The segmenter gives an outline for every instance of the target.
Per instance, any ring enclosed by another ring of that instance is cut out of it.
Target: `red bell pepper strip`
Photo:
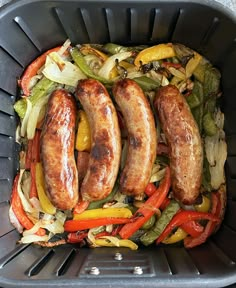
[[[170,199],[166,197],[163,201],[161,205],[160,204],[160,208],[162,211],[165,210],[165,209],[169,204],[171,200]]]
[[[197,237],[204,231],[204,227],[196,221],[190,221],[186,222],[179,227],[181,228],[187,233],[191,236],[193,237]]]
[[[25,169],[29,170],[31,165],[32,159],[32,153],[33,139],[32,140],[28,140],[27,148],[26,152],[25,165]]]
[[[152,183],[148,183],[146,187],[144,193],[145,191],[145,194],[149,197],[156,191],[157,187]]]
[[[149,219],[154,215],[156,209],[158,209],[167,195],[170,188],[170,168],[166,166],[166,171],[165,176],[159,187],[158,187],[153,195],[147,199],[144,205],[137,210],[133,217],[134,217],[134,221],[123,226],[119,234],[123,239],[127,239],[131,236]],[[139,215],[143,215],[139,217],[136,216]],[[149,209],[152,208],[154,209]]]
[[[122,225],[118,225],[112,230],[111,235],[114,236],[118,235],[121,229],[122,229]]]
[[[64,227],[65,231],[68,232],[75,232],[80,230],[84,230],[100,226],[103,226],[113,224],[124,224],[129,222],[132,220],[129,218],[117,218],[113,217],[115,218],[105,218],[95,219],[77,220],[69,220],[65,222]]]
[[[31,179],[31,183],[29,197],[31,198],[35,197],[38,198],[38,195],[36,185],[36,163],[34,162],[32,162],[30,168]]]
[[[41,131],[37,129],[35,133],[35,135],[33,139],[32,140],[28,140],[27,150],[26,152],[25,169],[30,169],[31,167],[31,163],[34,162],[40,162],[40,139]]]
[[[106,231],[102,231],[104,232],[101,232],[95,235],[95,237],[96,239],[104,236],[111,236],[112,234]]]
[[[41,130],[36,129],[35,135],[33,139],[32,150],[31,154],[32,152],[31,161],[34,162],[40,162],[40,142]]]
[[[19,178],[19,174],[17,174],[14,180],[13,186],[11,199],[11,203],[13,211],[21,225],[26,229],[28,230],[32,228],[34,225],[28,217],[23,208],[17,189]],[[36,234],[40,236],[44,236],[46,232],[45,233],[45,229],[41,228],[40,227]]]
[[[81,200],[83,201],[79,201],[75,207],[73,211],[74,214],[80,214],[85,211],[88,207],[90,203],[89,201],[85,201]]]
[[[67,236],[67,243],[79,243],[81,242],[87,237],[88,233],[86,232],[79,233],[73,232],[75,233],[69,233]]]
[[[157,238],[156,243],[158,244],[164,240],[171,232],[174,228],[176,228],[180,226],[186,222],[196,220],[210,220],[214,222],[219,222],[220,220],[218,217],[213,214],[209,213],[193,211],[190,211],[182,210],[175,215],[166,227],[160,236]]]
[[[25,96],[29,96],[30,94],[30,82],[33,76],[35,76],[40,68],[45,64],[46,58],[49,53],[53,52],[57,52],[62,47],[60,46],[51,49],[47,51],[34,60],[30,65],[28,65],[20,81],[20,84],[23,91],[23,93]]]
[[[192,248],[204,243],[208,238],[214,231],[216,227],[217,223],[218,222],[210,221],[209,221],[206,226],[204,230],[198,237],[194,238],[190,237],[186,237],[184,240],[184,246],[187,248]],[[212,193],[212,206],[211,213],[216,216],[214,217],[219,217],[221,209],[221,205],[219,193],[216,194]]]

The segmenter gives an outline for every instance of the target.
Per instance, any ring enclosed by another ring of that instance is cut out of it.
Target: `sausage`
[[[107,197],[111,192],[116,180],[119,168],[121,152],[121,139],[116,110],[105,87],[101,83],[96,80],[90,79],[84,79],[79,82],[76,90],[76,94],[85,111],[88,116],[89,123],[91,128],[91,134],[92,142],[87,173],[86,174],[81,185],[80,190],[83,200],[88,201],[94,201],[101,200]]]
[[[169,85],[158,89],[154,102],[154,105],[158,112],[159,117],[164,134],[169,145],[170,155],[170,163],[172,182],[172,187],[175,198],[184,204],[189,205],[194,203],[200,192],[203,164],[203,149],[198,127],[193,117],[189,107],[184,97],[175,86]]]
[[[90,153],[85,151],[80,151],[78,152],[77,161],[78,178],[79,182],[81,182],[83,180],[86,174],[88,167],[88,165]]]
[[[123,115],[128,133],[128,152],[126,162],[120,178],[120,189],[122,193],[133,196],[139,196],[143,195],[146,186],[150,179],[153,165],[156,158],[157,136],[154,117],[148,101],[139,85],[134,80],[128,79],[123,79],[116,83],[113,88],[113,93],[115,100]]]
[[[40,139],[41,159],[45,175],[45,185],[46,191],[51,201],[56,208],[64,210],[71,209],[78,203],[78,177],[74,153],[75,130],[76,118],[76,103],[75,98],[65,90],[61,89],[53,92],[49,99],[48,106]]]

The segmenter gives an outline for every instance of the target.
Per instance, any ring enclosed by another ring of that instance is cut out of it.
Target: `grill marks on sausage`
[[[130,146],[134,149],[138,149],[142,147],[142,138],[138,136],[130,135],[129,136],[129,142]]]

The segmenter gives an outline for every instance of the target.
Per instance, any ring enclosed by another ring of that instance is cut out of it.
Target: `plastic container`
[[[236,57],[236,20],[231,13],[215,2],[207,1],[140,1],[136,0],[98,1],[68,1],[64,0],[58,1],[23,0],[13,2],[0,10],[0,216],[0,287],[84,287],[172,287],[223,287],[236,282],[236,131],[236,83],[235,79]],[[17,93],[16,81],[26,66],[38,55],[49,48],[64,42],[69,37],[73,43],[104,43],[110,41],[128,45],[135,44],[154,44],[160,42],[179,42],[195,49],[204,55],[221,70],[224,95],[222,105],[226,118],[225,127],[228,145],[228,157],[226,166],[228,193],[228,206],[222,227],[212,239],[200,247],[190,250],[179,247],[154,247],[133,251],[117,248],[79,249],[75,246],[65,246],[51,249],[34,247],[33,245],[17,245],[18,234],[10,224],[8,218],[9,200],[13,178],[17,169],[17,152],[19,147],[14,140],[16,121],[12,106]],[[99,270],[91,270],[95,265]]]

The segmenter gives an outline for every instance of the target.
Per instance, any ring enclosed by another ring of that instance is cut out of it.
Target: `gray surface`
[[[233,11],[234,11],[236,15],[236,0],[215,0],[221,3],[232,10]],[[12,0],[0,0],[0,7],[6,3],[10,2]]]

